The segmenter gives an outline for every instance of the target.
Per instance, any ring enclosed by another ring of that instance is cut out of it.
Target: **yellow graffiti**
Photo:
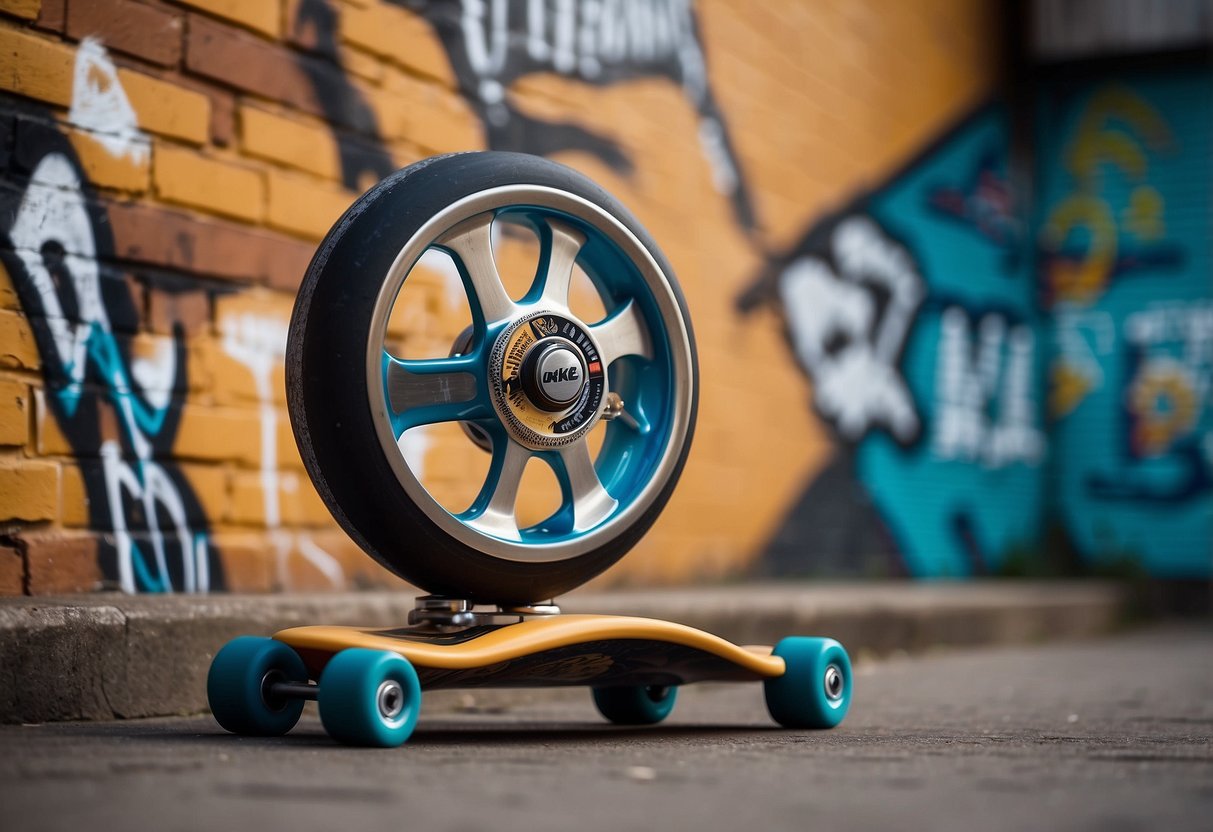
[[[1119,234],[1125,232],[1144,240],[1157,239],[1164,234],[1164,200],[1157,190],[1142,181],[1148,172],[1147,148],[1156,150],[1170,145],[1170,132],[1160,115],[1144,100],[1125,88],[1111,87],[1094,94],[1081,115],[1075,135],[1065,154],[1065,167],[1077,182],[1076,192],[1061,201],[1051,213],[1042,230],[1042,245],[1058,252],[1074,230],[1085,230],[1090,237],[1084,255],[1077,260],[1057,256],[1049,263],[1045,277],[1056,300],[1086,304],[1096,299],[1106,288],[1116,266]],[[1105,164],[1111,166],[1136,184],[1120,218],[1099,194]]]
[[[1143,456],[1155,456],[1166,452],[1175,439],[1189,432],[1195,424],[1197,413],[1197,396],[1190,376],[1182,366],[1172,361],[1156,360],[1139,373],[1129,390],[1129,406],[1136,419],[1133,436],[1133,445]]]
[[[1058,419],[1072,412],[1092,388],[1089,378],[1079,370],[1062,361],[1058,361],[1051,369],[1050,378],[1049,408],[1050,416],[1054,419]]]

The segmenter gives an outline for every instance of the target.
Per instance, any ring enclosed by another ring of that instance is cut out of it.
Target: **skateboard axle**
[[[319,686],[306,682],[284,681],[274,681],[269,684],[268,692],[271,697],[285,699],[300,699],[316,701],[318,697]]]

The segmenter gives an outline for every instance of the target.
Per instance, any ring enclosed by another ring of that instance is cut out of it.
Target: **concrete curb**
[[[0,600],[0,722],[113,719],[191,713],[205,710],[205,679],[210,660],[221,645],[239,634],[268,634],[285,627],[311,623],[400,626],[414,601],[403,593],[357,593],[351,594],[250,596],[216,595],[203,597],[98,595]],[[759,584],[640,592],[576,593],[561,600],[565,612],[594,612],[664,618],[704,629],[739,643],[773,643],[787,634],[821,634],[839,638],[856,658],[900,650],[916,651],[939,646],[984,646],[1092,636],[1108,632],[1126,619],[1133,598],[1125,586],[1105,582],[1059,583],[1009,582],[1001,583]],[[448,696],[434,705],[464,701]]]

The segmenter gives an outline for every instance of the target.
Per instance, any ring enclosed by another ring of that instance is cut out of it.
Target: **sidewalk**
[[[241,634],[270,634],[284,627],[315,623],[400,626],[413,606],[413,596],[402,593],[353,593],[317,595],[124,596],[115,594],[0,599],[0,723],[109,719],[193,713],[205,710],[205,677],[212,655],[226,640]],[[1122,585],[1099,582],[1015,582],[995,583],[775,583],[607,593],[574,593],[560,600],[564,612],[593,612],[662,618],[705,629],[739,643],[773,643],[788,634],[830,635],[841,640],[856,659],[902,650],[919,651],[938,646],[985,646],[1093,636],[1111,631],[1128,616],[1132,596]]]

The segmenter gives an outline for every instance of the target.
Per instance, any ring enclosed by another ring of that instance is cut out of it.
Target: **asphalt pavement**
[[[352,830],[566,830],[921,829],[1209,830],[1213,825],[1213,627],[1152,630],[1088,642],[947,652],[858,662],[855,704],[844,726],[830,732],[794,732],[775,727],[767,718],[759,685],[688,686],[669,721],[655,728],[625,729],[602,724],[584,691],[547,692],[499,708],[486,696],[435,697],[409,744],[390,751],[338,747],[325,736],[311,706],[294,732],[282,739],[248,739],[225,734],[209,717],[0,727],[0,815],[5,829],[173,830],[177,829]]]

